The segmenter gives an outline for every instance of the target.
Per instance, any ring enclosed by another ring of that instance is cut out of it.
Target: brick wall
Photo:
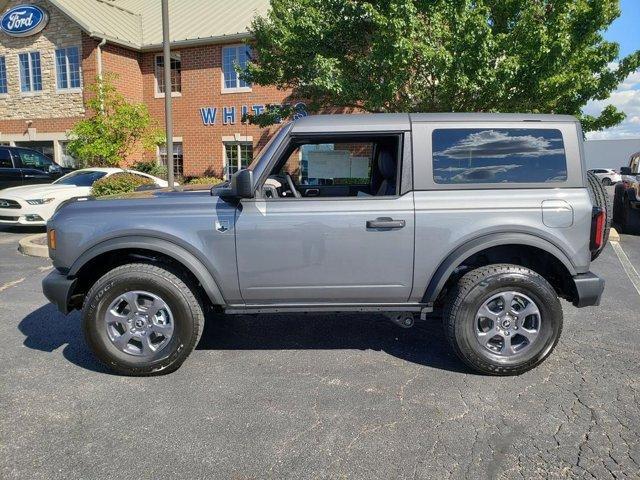
[[[223,137],[232,137],[236,135],[253,138],[254,154],[266,143],[277,127],[262,129],[256,126],[241,123],[241,106],[246,105],[277,103],[285,101],[290,94],[271,87],[254,86],[250,93],[222,93],[222,45],[211,45],[175,50],[180,53],[182,69],[182,91],[180,96],[173,95],[174,137],[182,137],[184,156],[184,176],[202,175],[206,171],[221,176],[223,172]],[[151,113],[161,126],[164,125],[164,96],[156,95],[155,64],[155,56],[162,52],[150,52],[142,55],[142,70],[144,90],[144,101],[148,106]],[[204,125],[200,113],[202,107],[218,107],[217,121],[215,125]],[[236,107],[236,124],[224,125],[222,121],[222,108],[226,107]]]

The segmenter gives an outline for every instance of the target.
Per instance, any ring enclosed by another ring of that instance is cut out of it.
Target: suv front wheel
[[[545,360],[558,342],[562,328],[562,309],[556,293],[551,285],[541,276],[529,269],[516,265],[501,264],[482,267],[471,271],[460,279],[450,295],[444,315],[445,327],[449,341],[458,355],[467,365],[480,372],[493,375],[516,375],[530,370]]]
[[[180,273],[169,267],[138,263],[120,266],[108,272],[95,283],[86,297],[82,314],[83,327],[87,343],[100,361],[120,374],[145,376],[173,372],[180,366],[195,347],[202,333],[204,318],[202,307],[188,281],[182,279]]]

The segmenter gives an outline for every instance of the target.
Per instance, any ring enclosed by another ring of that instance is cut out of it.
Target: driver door
[[[348,145],[322,140],[322,145],[331,144],[332,155],[315,154],[306,158],[291,156],[280,160],[294,179],[300,198],[289,192],[281,176],[269,177],[282,183],[278,198],[243,199],[237,211],[235,225],[239,282],[244,302],[251,305],[300,304],[385,304],[407,302],[411,292],[413,275],[414,231],[414,212],[413,193],[399,194],[398,189],[379,196],[371,193],[371,182],[375,182],[376,142],[366,137],[359,143],[351,140]],[[341,159],[349,161],[351,170],[359,176],[346,179],[328,178],[330,168],[346,169],[336,163]],[[402,137],[398,136],[396,162],[400,168]],[[369,156],[369,170],[365,171],[363,158]],[[399,187],[400,171],[398,167],[395,182]],[[314,167],[304,163],[311,161],[318,162]]]

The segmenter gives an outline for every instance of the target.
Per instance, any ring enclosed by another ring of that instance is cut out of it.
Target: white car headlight
[[[47,204],[56,199],[54,198],[43,198],[41,199],[35,199],[27,200],[27,203],[31,205],[38,205]]]

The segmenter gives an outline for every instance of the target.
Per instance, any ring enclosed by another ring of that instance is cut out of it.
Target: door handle
[[[378,219],[366,221],[366,225],[367,229],[399,229],[405,227],[406,223],[405,220],[395,220],[389,217],[379,217]]]

